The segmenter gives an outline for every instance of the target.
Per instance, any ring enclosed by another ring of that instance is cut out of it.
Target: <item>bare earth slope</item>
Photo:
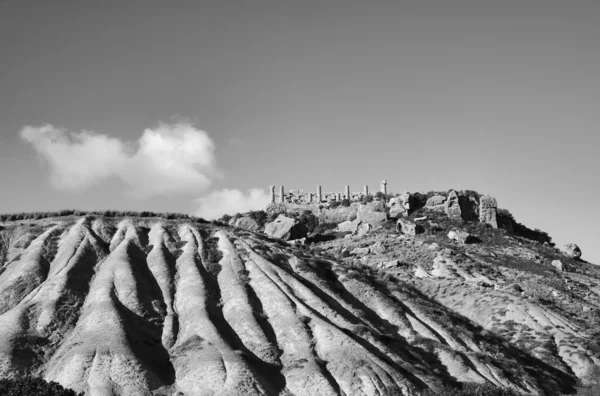
[[[594,334],[581,323],[571,319],[568,313],[542,304],[512,290],[506,274],[466,268],[467,264],[483,260],[490,252],[445,252],[429,249],[426,243],[382,233],[359,241],[349,238],[324,246],[331,251],[381,241],[384,251],[364,257],[362,266],[330,254],[313,252],[240,229],[178,221],[84,217],[6,224],[0,235],[0,377],[38,375],[89,395],[415,395],[445,383],[469,382],[488,383],[530,394],[568,394],[600,361],[594,353]],[[414,248],[421,259],[387,270],[375,270],[378,262],[394,259]],[[572,284],[585,281],[575,273],[568,276]],[[525,289],[530,279],[520,282]]]

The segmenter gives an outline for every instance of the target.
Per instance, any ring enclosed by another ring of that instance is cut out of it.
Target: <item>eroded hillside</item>
[[[568,394],[592,372],[599,359],[595,332],[580,312],[595,312],[598,306],[596,275],[590,273],[534,274],[496,265],[494,261],[521,256],[502,245],[483,250],[434,240],[404,236],[383,228],[363,238],[351,237],[320,244],[319,249],[302,248],[234,227],[155,219],[109,219],[99,216],[7,223],[0,235],[0,377],[40,376],[89,395],[417,395],[427,389],[462,382],[488,383],[529,394]],[[547,282],[578,304],[557,303],[545,305],[534,295]],[[576,286],[585,284],[586,297],[577,295]],[[349,252],[358,247],[369,247],[358,256]]]

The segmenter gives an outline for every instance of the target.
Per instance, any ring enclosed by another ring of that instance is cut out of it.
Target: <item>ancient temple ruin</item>
[[[357,192],[352,192],[350,186],[351,185],[346,185],[343,192],[322,192],[322,185],[318,185],[315,192],[307,192],[303,190],[290,190],[287,194],[284,189],[284,186],[280,186],[277,195],[275,191],[276,186],[270,186],[270,203],[308,204],[314,204],[325,203],[344,200],[346,199],[352,202],[358,202],[370,195],[368,185],[364,185],[363,191]],[[383,180],[380,185],[380,192],[387,196],[387,181]]]

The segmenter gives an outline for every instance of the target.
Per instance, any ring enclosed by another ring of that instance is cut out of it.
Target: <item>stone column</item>
[[[318,185],[317,188],[317,197],[316,195],[317,203],[323,202],[322,201],[322,189],[320,185]]]
[[[269,186],[270,192],[270,203],[275,203],[275,186]]]
[[[384,179],[381,183],[380,187],[380,191],[385,195],[387,196],[387,180]]]
[[[369,194],[368,189],[368,185],[364,185],[364,196],[368,196]]]
[[[350,186],[348,185],[345,186],[345,191],[346,199],[350,200],[351,199],[350,190]]]
[[[341,201],[341,193],[336,193],[336,199],[338,202]]]
[[[307,203],[312,203],[312,193],[308,192],[307,195]]]
[[[280,194],[279,201],[280,203],[284,203],[285,202],[284,193],[284,186],[280,186]]]

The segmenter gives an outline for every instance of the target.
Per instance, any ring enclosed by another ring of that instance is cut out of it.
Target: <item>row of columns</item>
[[[270,203],[276,203],[275,186],[270,186]],[[285,201],[284,186],[280,186],[279,193],[279,203],[284,203]],[[322,189],[321,185],[318,185],[316,194],[317,202],[321,202],[322,198]],[[380,186],[380,190],[383,194],[387,195],[387,181],[384,179]],[[345,195],[347,199],[351,199],[350,186],[346,184],[345,189]],[[307,193],[307,200],[309,203],[312,202],[313,193]],[[368,185],[364,185],[364,196],[368,196],[369,192]],[[341,200],[341,194],[336,192],[336,200],[339,201]]]

